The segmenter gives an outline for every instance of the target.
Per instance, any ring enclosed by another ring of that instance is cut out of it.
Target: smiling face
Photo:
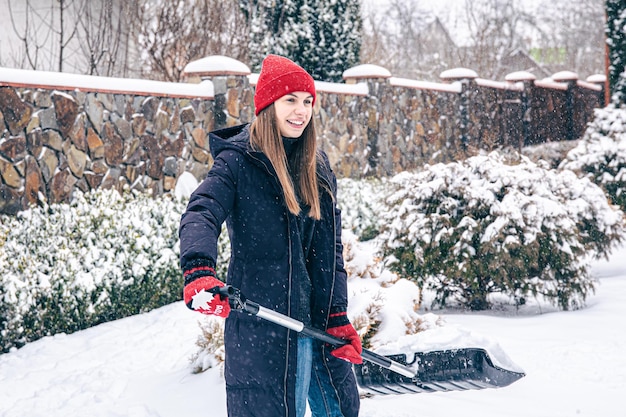
[[[313,96],[307,92],[292,92],[281,97],[274,102],[276,117],[276,121],[282,136],[289,138],[299,138],[310,121],[312,116]]]

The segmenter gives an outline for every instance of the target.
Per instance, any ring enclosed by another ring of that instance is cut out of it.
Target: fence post
[[[594,74],[587,77],[586,82],[596,85],[600,86],[602,90],[601,91],[601,96],[593,107],[598,107],[600,108],[605,107],[606,83],[607,77],[603,74]]]
[[[183,72],[188,77],[189,81],[208,80],[212,81],[214,90],[213,119],[212,129],[218,129],[252,121],[252,100],[253,96],[248,77],[251,73],[249,67],[235,59],[223,56],[210,56],[188,63]]]
[[[567,84],[564,114],[565,119],[566,137],[565,139],[569,141],[576,138],[574,126],[574,96],[573,91],[579,78],[576,73],[569,71],[562,71],[555,74],[550,77],[556,82],[561,82]]]
[[[383,118],[385,123],[389,118],[382,110],[381,101],[384,95],[382,90],[382,86],[387,85],[391,74],[386,68],[380,66],[369,64],[363,64],[351,68],[345,71],[342,75],[346,84],[353,84],[363,79],[367,84],[369,93],[366,109],[367,115],[367,135],[368,157],[367,161],[369,166],[367,172],[373,175],[387,175],[391,174],[389,168],[383,163],[382,172],[380,164],[381,164],[382,148],[387,148],[392,139],[388,137],[381,138],[380,136],[386,134],[381,132],[380,123]]]
[[[523,88],[520,94],[520,117],[522,129],[522,134],[519,140],[518,149],[521,152],[522,147],[530,141],[530,132],[531,110],[532,109],[531,102],[531,96],[529,93],[530,89],[534,87],[533,83],[536,78],[534,74],[526,71],[517,71],[509,74],[505,76],[505,81],[513,83],[522,83]]]
[[[440,75],[441,80],[460,83],[461,87],[461,92],[459,98],[458,111],[458,115],[460,134],[459,138],[463,157],[467,157],[468,146],[472,138],[469,133],[471,129],[470,107],[470,94],[474,85],[474,80],[479,77],[476,72],[470,69],[464,68],[457,68],[444,71]]]

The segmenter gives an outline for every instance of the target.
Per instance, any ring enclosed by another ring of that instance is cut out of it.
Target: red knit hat
[[[284,95],[297,91],[302,91],[310,93],[313,97],[313,104],[315,103],[316,93],[314,81],[310,74],[292,61],[284,57],[271,54],[264,59],[259,77],[256,86],[256,91],[254,97],[255,111],[255,115]]]

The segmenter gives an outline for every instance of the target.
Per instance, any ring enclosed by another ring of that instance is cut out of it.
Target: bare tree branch
[[[134,20],[143,23],[138,29],[137,41],[143,57],[145,77],[173,81],[181,81],[183,68],[191,61],[210,55],[225,55],[245,62],[247,58],[247,48],[248,28],[242,11],[239,7],[238,0],[163,0],[157,9],[153,7],[136,7]]]

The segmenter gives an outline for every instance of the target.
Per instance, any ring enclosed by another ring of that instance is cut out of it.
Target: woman
[[[256,119],[252,123],[212,132],[210,142],[214,163],[207,177],[192,195],[180,225],[181,261],[185,283],[184,301],[192,310],[225,317],[225,372],[228,415],[233,416],[304,417],[307,398],[314,417],[357,416],[359,407],[358,391],[350,363],[362,363],[360,338],[347,318],[347,286],[342,254],[340,212],[336,205],[336,179],[323,152],[318,151],[312,114],[316,96],[314,80],[306,71],[287,58],[269,54],[263,62],[254,97]],[[280,326],[241,312],[231,312],[227,300],[207,295],[207,290],[224,284],[215,277],[218,235],[225,220],[232,246],[227,282],[261,305],[347,340],[349,344],[335,349]]]

